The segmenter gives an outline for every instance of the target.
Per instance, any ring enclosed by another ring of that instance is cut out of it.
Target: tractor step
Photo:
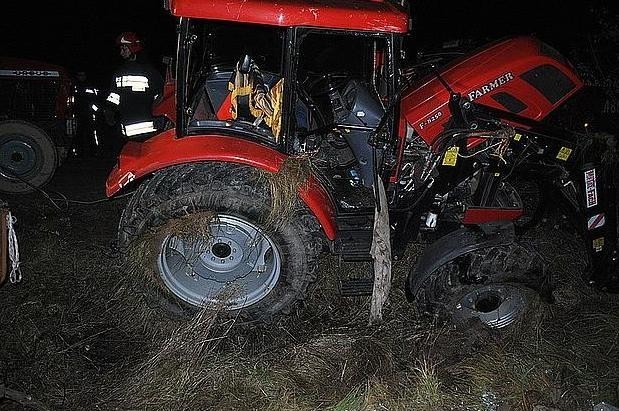
[[[337,220],[338,226],[338,237],[335,243],[335,254],[339,255],[344,262],[354,262],[371,261],[372,259],[370,252],[372,242],[373,224],[373,214],[360,213],[355,215],[348,215],[338,216]]]
[[[342,297],[349,297],[368,296],[372,295],[374,279],[372,278],[350,278],[345,280],[341,280],[340,283],[339,292]]]
[[[354,262],[373,261],[370,253],[372,237],[372,232],[360,231],[347,231],[345,232],[340,232],[338,240],[336,243],[336,248],[335,253],[341,257],[342,261],[349,262]]]

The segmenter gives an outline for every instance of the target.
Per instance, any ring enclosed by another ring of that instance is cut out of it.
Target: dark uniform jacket
[[[139,138],[156,130],[154,125],[152,112],[153,104],[162,93],[163,87],[163,79],[160,73],[149,63],[139,58],[134,61],[127,61],[114,72],[107,101],[112,106],[117,109],[123,134],[129,139]]]

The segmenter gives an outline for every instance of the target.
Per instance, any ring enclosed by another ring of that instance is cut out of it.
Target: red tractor
[[[494,328],[509,325],[521,316],[531,290],[542,292],[543,265],[519,238],[518,231],[533,220],[544,199],[557,198],[570,207],[587,243],[591,282],[606,289],[616,283],[617,246],[615,172],[617,160],[613,136],[593,139],[585,131],[558,128],[549,119],[584,87],[570,63],[551,47],[531,37],[515,37],[497,41],[416,78],[403,62],[403,39],[409,28],[409,16],[401,7],[387,0],[350,2],[327,0],[274,3],[252,0],[235,1],[169,0],[167,8],[180,19],[175,82],[155,112],[168,117],[167,127],[147,141],[127,143],[107,180],[107,195],[113,196],[130,187],[137,187],[120,220],[119,241],[126,248],[148,233],[193,216],[215,213],[206,236],[168,233],[148,243],[156,257],[153,280],[165,289],[160,301],[170,310],[192,310],[215,302],[253,318],[268,318],[289,311],[316,278],[319,255],[327,250],[345,261],[370,261],[375,213],[387,209],[392,250],[396,258],[408,243],[429,232],[437,237],[412,266],[405,289],[421,310],[456,319],[477,319]],[[274,193],[263,176],[279,174],[289,161],[301,158],[311,162],[311,174],[300,187],[293,215],[285,215],[271,225]],[[358,294],[371,291],[371,283],[354,282],[344,289]],[[522,194],[534,192],[535,201],[525,201]],[[381,187],[385,188],[386,203],[381,206]]]
[[[71,81],[66,70],[62,67],[38,61],[5,57],[0,57],[0,191],[12,193],[27,192],[44,185],[51,179],[58,165],[67,156],[75,130],[75,122],[72,111],[73,93]]]

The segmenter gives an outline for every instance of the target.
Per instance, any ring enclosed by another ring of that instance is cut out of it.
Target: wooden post
[[[388,206],[383,182],[379,180],[378,185],[378,190],[380,205],[380,212],[376,208],[373,235],[373,240],[371,248],[371,254],[374,260],[374,280],[373,291],[370,310],[370,324],[377,324],[382,322],[382,310],[389,296],[391,284],[391,254],[390,231]]]

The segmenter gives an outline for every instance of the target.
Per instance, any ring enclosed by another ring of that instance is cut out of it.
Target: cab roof
[[[174,16],[249,23],[287,27],[300,26],[315,27],[329,29],[342,29],[360,31],[403,33],[408,31],[408,14],[389,0],[364,0],[360,1],[342,0],[276,0],[272,1],[256,0],[170,0],[170,11]]]

